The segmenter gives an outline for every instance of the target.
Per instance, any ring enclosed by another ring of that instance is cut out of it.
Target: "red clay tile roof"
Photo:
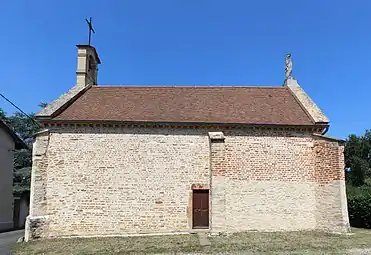
[[[287,87],[192,87],[167,86],[159,87],[127,86],[116,87],[104,86],[93,86],[57,116],[53,119],[59,120],[102,121],[127,121],[160,122],[182,122],[260,124],[299,125],[314,125],[312,121],[296,100]]]

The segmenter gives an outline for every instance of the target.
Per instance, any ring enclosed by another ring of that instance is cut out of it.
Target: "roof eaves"
[[[246,85],[195,85],[110,85],[100,84],[96,86],[93,87],[96,88],[251,88],[272,89],[285,89],[281,86],[263,85],[250,85],[252,86]]]
[[[230,125],[245,126],[249,126],[254,127],[252,126],[279,127],[312,127],[319,126],[311,123],[306,124],[284,123],[255,123],[233,122],[228,122],[196,121],[160,121],[134,120],[136,121],[130,120],[113,120],[103,119],[97,120],[99,119],[82,120],[74,119],[76,120],[70,119],[53,119],[51,123],[67,123],[65,124],[71,123],[75,124],[84,123],[99,123],[116,124],[120,123],[133,124],[147,124],[149,123],[165,125],[169,124],[176,125]]]
[[[24,142],[22,138],[8,125],[4,120],[0,118],[0,127],[2,127],[8,134],[13,140],[15,144],[15,148],[18,150],[25,149],[29,149],[28,145]]]
[[[332,137],[319,134],[314,133],[313,136],[314,136],[328,140],[329,140],[341,143],[342,144],[346,142],[345,140],[338,138],[336,138]]]

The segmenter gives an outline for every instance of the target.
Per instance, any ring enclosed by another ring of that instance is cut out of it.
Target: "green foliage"
[[[15,153],[14,162],[14,168],[17,169],[21,169],[25,167],[28,167],[32,165],[32,158],[31,151],[29,150],[22,150]]]
[[[38,106],[41,108],[44,108],[49,104],[45,102],[41,102]]]
[[[6,119],[6,115],[4,110],[0,108],[0,119]]]
[[[32,152],[29,150],[22,150],[15,153],[14,162],[13,186],[13,193],[17,195],[20,195],[25,192],[29,194],[30,188],[31,167],[32,165]]]
[[[360,187],[356,187],[349,185],[347,187],[348,209],[350,224],[354,227],[371,228],[371,186],[367,184]]]
[[[349,217],[351,225],[355,227],[362,227],[371,228],[371,130],[366,130],[365,134],[361,136],[351,135],[348,138],[345,145],[345,166],[350,170],[346,175],[347,187],[348,209]]]
[[[345,155],[345,167],[350,169],[346,176],[347,184],[348,209],[350,224],[354,227],[360,227],[371,228],[371,130],[366,130],[365,134],[360,136],[350,135],[346,141],[344,153]]]
[[[32,118],[35,114],[29,114],[31,118],[19,112],[17,112],[10,116],[6,117],[4,111],[0,109],[0,117],[3,117],[7,122],[14,130],[29,146],[29,150],[23,149],[25,150],[16,151],[14,155],[14,163],[13,186],[13,193],[16,195],[20,195],[24,193],[29,193],[30,189],[31,168],[32,164],[32,151],[31,151],[33,139],[33,134],[39,131],[40,127]]]
[[[359,187],[365,184],[365,180],[368,176],[369,166],[368,162],[364,159],[354,156],[351,160],[351,170],[348,174],[348,182],[352,184],[354,186]]]
[[[31,172],[31,166],[27,167],[21,168],[20,169],[16,169],[13,176],[13,193],[19,195],[23,194],[24,193],[28,193],[30,192]]]
[[[25,192],[29,194],[30,188],[30,181],[32,161],[32,154],[31,150],[23,150],[15,152],[14,163],[13,187],[13,191],[15,195],[20,195]],[[33,134],[39,130],[40,128],[33,120],[23,114],[17,112],[8,118],[11,124],[19,135],[29,146],[29,148],[32,148]],[[29,115],[33,117],[33,114]]]
[[[358,187],[364,185],[365,179],[371,177],[371,130],[366,130],[365,134],[361,136],[351,135],[347,139],[345,147],[345,166],[351,170],[347,174],[347,182],[353,185]]]
[[[32,119],[34,115],[35,114],[29,114],[30,118],[19,112],[17,112],[12,115],[8,117],[10,124],[20,136],[26,143],[31,144],[32,144],[32,140],[33,134],[39,130],[40,128],[38,124]]]

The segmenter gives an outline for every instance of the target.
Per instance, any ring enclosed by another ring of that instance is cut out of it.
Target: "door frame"
[[[210,204],[211,200],[210,199],[210,190],[208,189],[192,189],[192,208],[191,213],[192,211],[191,224],[191,228],[194,230],[210,229],[210,214],[211,210]],[[208,221],[207,226],[204,227],[200,226],[195,226],[194,221],[194,199],[195,193],[207,193],[208,197],[208,203],[207,207],[208,211]]]

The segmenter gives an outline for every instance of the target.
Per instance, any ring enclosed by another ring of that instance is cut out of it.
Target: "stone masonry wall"
[[[130,128],[81,128],[51,133],[48,155],[51,159],[48,166],[47,193],[47,214],[49,218],[49,236],[64,236],[77,235],[81,236],[98,235],[109,235],[174,232],[186,232],[190,230],[191,219],[189,214],[192,191],[192,184],[209,184],[209,146],[206,132],[201,130],[171,129],[137,129],[134,134]]]
[[[37,136],[33,145],[32,158],[31,187],[29,214],[26,219],[25,230],[25,240],[35,239],[39,238],[46,237],[48,232],[47,209],[47,201],[46,194],[47,190],[48,160],[49,134],[50,135],[48,131],[44,131]]]
[[[217,193],[224,192],[225,202],[225,223],[217,224],[218,229],[212,232],[232,232],[256,230],[261,231],[293,230],[314,229],[316,225],[315,217],[316,205],[314,173],[313,140],[310,134],[279,131],[259,131],[248,130],[244,131],[225,131],[225,153],[223,161],[219,158],[218,162],[212,170],[212,185],[215,179],[220,187],[215,187]],[[221,185],[226,186],[223,190]]]
[[[258,131],[246,130],[248,131],[228,131],[224,132],[225,137],[224,144],[216,143],[212,147],[211,169],[212,177],[212,205],[211,214],[216,207],[218,216],[212,217],[212,232],[227,232],[250,231],[311,230],[315,229],[329,231],[344,232],[349,230],[344,178],[344,162],[343,147],[339,146],[338,142],[316,137],[311,134],[290,132]]]
[[[344,146],[339,145],[339,143],[335,141],[330,141],[323,139],[314,139],[315,149],[315,157],[316,155],[315,167],[317,184],[316,191],[316,196],[317,200],[316,207],[316,215],[317,229],[322,229],[328,231],[345,232],[349,231],[350,226],[348,217],[346,191],[345,185],[344,156]]]
[[[30,217],[35,219],[35,226],[40,226],[41,231],[33,231],[42,237],[82,236],[190,232],[192,227],[192,187],[210,187],[210,232],[230,232],[255,230],[264,231],[317,229],[329,229],[341,222],[346,223],[347,210],[344,204],[345,187],[333,182],[339,175],[342,163],[342,152],[340,147],[304,132],[257,130],[224,130],[223,139],[211,140],[207,129],[193,129],[86,127],[65,128],[61,131],[53,131],[47,136],[48,146],[43,156],[34,157],[44,176],[37,175],[33,177]],[[321,186],[324,179],[329,186]]]

